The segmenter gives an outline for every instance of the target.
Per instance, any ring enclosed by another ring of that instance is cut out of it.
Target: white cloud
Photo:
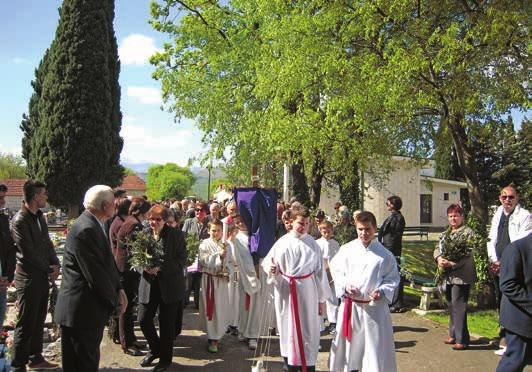
[[[20,57],[16,57],[12,60],[14,64],[21,65],[31,65],[31,61],[27,59]]]
[[[174,162],[184,167],[187,163],[189,158],[194,156],[202,150],[200,140],[200,136],[196,134],[191,130],[181,129],[165,129],[145,127],[137,124],[129,124],[123,122],[121,134],[124,140],[124,146],[121,156],[121,162],[128,162],[139,163],[146,162],[159,163]]]
[[[123,39],[118,49],[118,53],[122,64],[129,65],[144,65],[148,63],[149,57],[158,51],[152,38],[139,34],[132,34]]]
[[[133,86],[127,86],[127,95],[134,98],[138,99],[141,103],[145,104],[154,105],[162,105],[162,99],[160,91],[158,89],[149,87]]]

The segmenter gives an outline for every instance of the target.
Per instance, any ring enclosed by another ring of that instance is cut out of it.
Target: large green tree
[[[181,199],[190,193],[192,186],[196,180],[188,167],[180,167],[179,165],[172,163],[168,163],[164,165],[156,165],[149,167],[146,180],[147,188],[147,196],[153,200],[161,200],[174,198],[177,199]]]
[[[76,215],[84,193],[93,184],[119,185],[124,169],[118,164],[123,141],[119,134],[121,126],[120,97],[120,88],[118,83],[119,65],[116,40],[113,27],[114,11],[114,0],[65,0],[60,9],[60,18],[54,41],[37,70],[34,85],[34,94],[30,103],[29,114],[24,118],[21,126],[25,136],[23,142],[23,154],[28,164],[29,176],[45,181],[47,185],[51,203],[58,206],[67,205],[70,215]]]
[[[528,108],[528,33],[527,2],[523,0],[478,1],[424,0],[416,1],[390,0],[325,2],[318,0],[292,2],[263,0],[204,1],[198,0],[168,0],[152,4],[152,25],[172,39],[152,60],[156,67],[155,78],[161,80],[167,106],[179,117],[194,118],[205,134],[204,140],[211,145],[213,156],[223,157],[226,153],[242,162],[260,163],[273,159],[299,164],[303,161],[307,181],[334,171],[341,176],[354,172],[351,166],[355,161],[360,171],[384,173],[386,161],[393,155],[423,156],[431,154],[430,144],[441,138],[450,138],[459,167],[467,182],[473,213],[483,221],[487,220],[487,208],[482,199],[480,182],[469,138],[471,122],[502,116],[515,107]],[[313,199],[318,192],[316,179],[311,182]]]

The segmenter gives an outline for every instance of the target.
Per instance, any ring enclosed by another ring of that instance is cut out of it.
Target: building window
[[[449,199],[449,193],[444,193],[443,195],[443,199],[444,201],[448,201]]]
[[[420,223],[432,223],[432,195],[430,194],[421,194],[420,197]]]

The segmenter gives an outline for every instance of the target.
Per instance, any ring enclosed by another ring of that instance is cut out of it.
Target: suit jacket
[[[152,285],[158,285],[160,290],[163,303],[174,303],[184,299],[185,287],[185,277],[186,251],[186,244],[183,232],[171,227],[165,225],[161,231],[160,238],[163,244],[164,253],[163,262],[161,269],[155,277],[143,271],[139,286],[139,303],[148,304],[150,299],[150,290]]]
[[[502,326],[512,332],[527,338],[532,338],[532,232],[525,237],[517,240],[510,244],[504,251],[501,259],[500,274],[500,288],[503,295],[501,300],[500,317],[500,322]]]
[[[84,211],[75,222],[68,233],[63,261],[62,283],[58,296],[55,312],[55,320],[59,325],[78,328],[92,328],[103,327],[106,323],[110,314],[116,307],[118,303],[118,292],[120,288],[119,275],[110,249],[109,242],[98,220],[88,211]]]
[[[1,264],[2,276],[6,276],[10,282],[13,280],[14,276],[16,257],[16,247],[11,235],[9,224],[8,216],[4,214],[0,214],[0,260]]]
[[[398,211],[393,211],[383,223],[379,231],[378,235],[378,239],[387,249],[391,251],[394,256],[401,256],[402,250],[402,237],[405,226],[405,221],[403,215]]]

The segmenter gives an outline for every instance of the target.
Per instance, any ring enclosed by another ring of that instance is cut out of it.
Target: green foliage
[[[197,258],[198,256],[199,251],[199,247],[201,242],[197,236],[196,234],[186,234],[187,257],[187,261],[186,265],[189,266],[193,264]]]
[[[476,216],[470,215],[467,218],[467,224],[475,233],[469,243],[472,249],[477,277],[477,281],[475,285],[477,289],[481,286],[492,282],[492,277],[489,270],[490,262],[487,253],[487,248],[488,234],[485,226]]]
[[[195,180],[192,173],[188,167],[180,167],[179,165],[172,163],[168,163],[164,165],[157,165],[151,166],[148,170],[146,181],[147,191],[147,196],[152,200],[161,200],[175,198],[180,199],[189,194],[192,186]]]
[[[129,255],[128,262],[132,269],[141,269],[157,267],[161,267],[163,261],[164,251],[162,243],[160,240],[156,240],[150,230],[143,230],[130,235],[129,235],[124,243],[128,247]]]
[[[34,93],[30,101],[29,114],[22,119],[21,127],[24,133],[23,146],[23,155],[27,162],[29,175],[48,184],[50,202],[55,205],[68,205],[77,208],[85,191],[94,184],[119,185],[123,175],[123,169],[118,162],[123,142],[119,134],[121,126],[120,97],[120,88],[118,84],[119,66],[116,41],[113,28],[114,10],[114,0],[89,1],[79,0],[64,0],[60,10],[60,19],[55,38],[36,71],[36,77],[33,83]]]
[[[24,161],[22,157],[6,153],[0,153],[0,180],[10,179],[17,178],[26,178],[26,167]]]

